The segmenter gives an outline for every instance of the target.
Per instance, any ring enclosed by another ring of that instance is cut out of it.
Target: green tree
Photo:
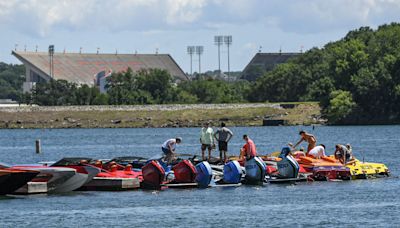
[[[0,99],[8,99],[19,100],[22,96],[22,85],[25,80],[25,67],[22,65],[18,65],[8,64],[0,62]]]
[[[356,104],[353,100],[351,93],[348,91],[339,90],[335,90],[330,93],[330,100],[328,108],[326,110],[326,115],[328,119],[331,123],[338,123],[346,118],[352,111],[355,108]]]
[[[166,70],[156,69],[143,69],[138,72],[135,78],[135,83],[138,89],[147,93],[149,93],[154,101],[161,104],[170,102],[172,99],[171,95],[172,87],[172,78],[170,74]]]

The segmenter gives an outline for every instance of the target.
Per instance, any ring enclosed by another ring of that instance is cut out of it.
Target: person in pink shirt
[[[247,161],[248,160],[255,157],[257,154],[256,147],[253,141],[247,135],[243,135],[243,139],[245,140],[246,144],[242,147],[241,151],[240,160],[243,160],[245,157]]]

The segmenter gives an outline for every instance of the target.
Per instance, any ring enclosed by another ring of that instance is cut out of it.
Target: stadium
[[[119,72],[124,71],[130,68],[134,71],[153,68],[162,69],[168,71],[172,76],[176,82],[189,80],[187,76],[175,61],[169,54],[110,54],[88,53],[52,53],[51,55],[47,52],[36,52],[12,51],[12,54],[23,63],[26,69],[26,79],[23,85],[23,92],[29,92],[34,84],[38,82],[45,82],[54,79],[58,80],[60,79],[79,84],[86,84],[92,87],[95,83],[96,75],[102,72]]]

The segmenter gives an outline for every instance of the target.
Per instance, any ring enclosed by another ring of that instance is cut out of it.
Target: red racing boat
[[[94,165],[97,168],[101,171],[89,182],[83,185],[79,190],[104,191],[109,191],[130,190],[140,188],[140,184],[143,180],[142,175],[142,171],[131,168],[133,166],[129,164],[125,166],[120,165],[113,161],[104,164],[100,161],[96,161]]]

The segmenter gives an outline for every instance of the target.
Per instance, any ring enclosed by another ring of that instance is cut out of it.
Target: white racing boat
[[[39,173],[33,180],[29,182],[24,186],[15,192],[20,194],[43,193],[63,193],[73,191],[77,189],[83,185],[88,181],[89,177],[92,178],[95,170],[97,170],[96,168],[89,166],[83,166],[84,168],[80,170],[74,168],[66,167],[51,167],[43,165],[21,165],[9,166],[2,164],[0,167],[6,167],[15,169],[28,170],[38,171]]]

